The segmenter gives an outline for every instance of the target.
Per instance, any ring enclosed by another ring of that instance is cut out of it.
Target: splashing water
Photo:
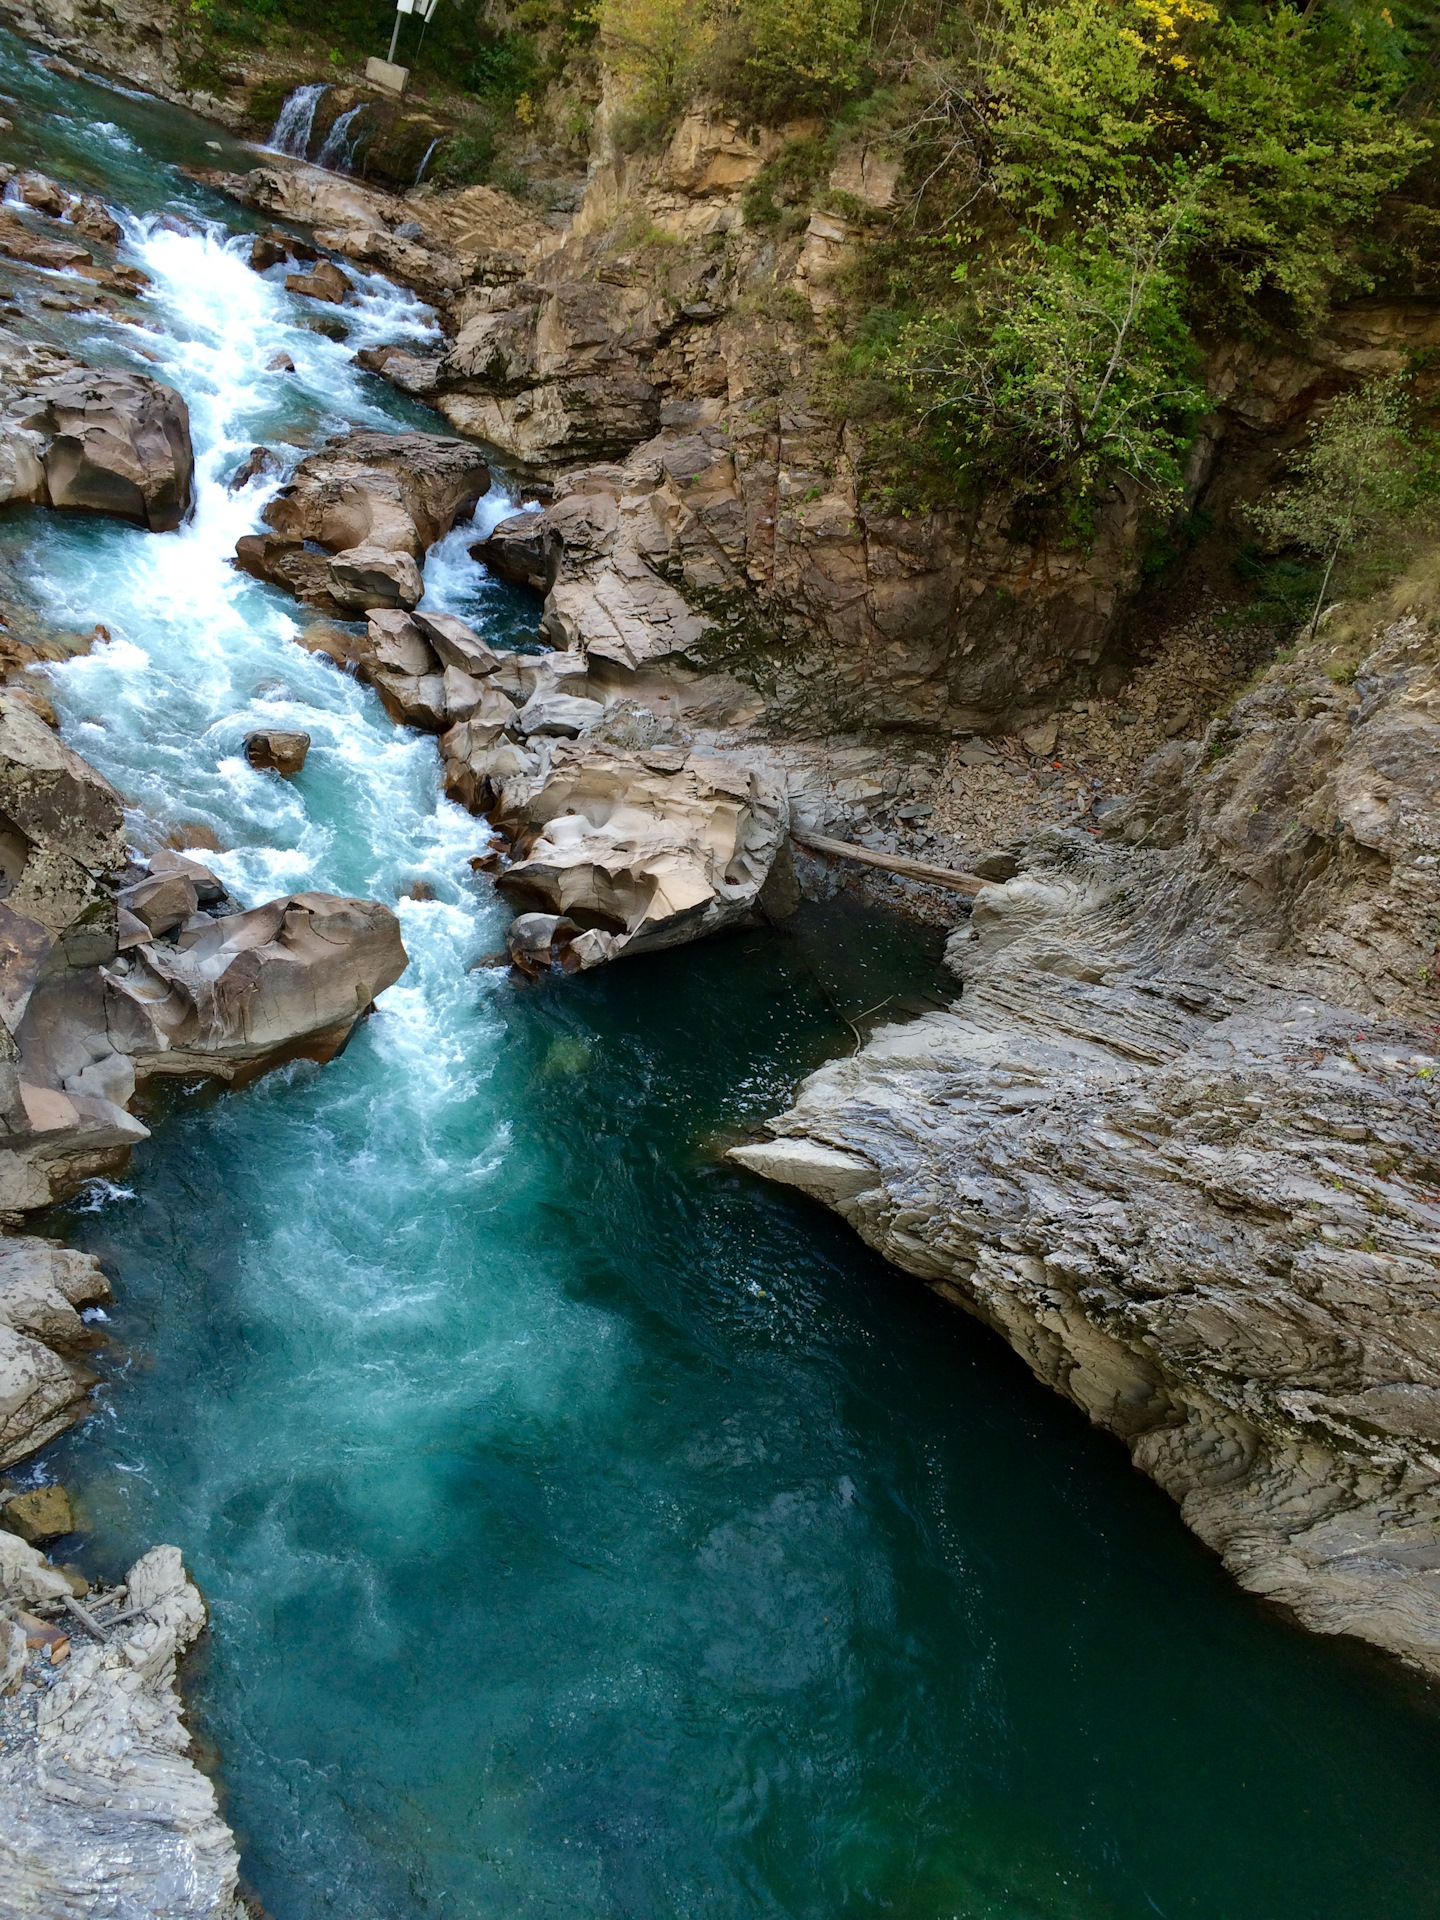
[[[433,140],[427,148],[418,167],[414,182],[414,186],[419,186],[423,181],[425,173],[434,154],[444,136],[440,136]]]
[[[338,117],[327,134],[317,159],[318,166],[344,172],[351,162],[354,141],[359,136],[351,131],[369,103],[363,102]]]
[[[156,1539],[180,1543],[214,1609],[210,1664],[191,1696],[218,1749],[248,1875],[274,1920],[821,1920],[867,1912],[973,1920],[1425,1920],[1439,1913],[1437,1730],[1404,1684],[1339,1648],[1289,1633],[1234,1589],[1152,1486],[988,1335],[872,1259],[837,1220],[725,1169],[716,1148],[781,1104],[798,1073],[851,1043],[841,1016],[929,972],[913,934],[840,910],[534,989],[466,966],[496,945],[506,914],[468,867],[487,830],[440,797],[434,742],[391,727],[369,691],[295,644],[301,610],[228,564],[266,495],[225,481],[256,441],[290,451],[347,425],[440,424],[350,364],[356,343],[434,337],[433,315],[374,276],[360,280],[343,346],[309,331],[280,274],[255,276],[199,191],[87,130],[108,117],[145,151],[204,158],[200,124],[37,72],[0,37],[22,139],[129,205],[181,204],[208,227],[183,235],[132,218],[127,253],[154,276],[155,333],[77,320],[89,356],[152,368],[187,396],[198,456],[198,511],[178,535],[31,511],[0,517],[0,544],[58,621],[107,624],[117,638],[53,676],[66,736],[128,793],[137,836],[182,819],[223,845],[207,857],[247,899],[303,885],[367,893],[397,904],[413,965],[337,1062],[289,1067],[244,1092],[168,1098],[122,1186],[97,1184],[54,1224],[116,1271],[96,1417],[44,1457],[82,1504],[86,1560],[111,1573]],[[507,639],[533,632],[536,605],[483,575],[468,550],[515,503],[500,487],[427,558],[426,596]],[[294,782],[248,768],[239,741],[257,724],[303,727],[315,744]],[[264,366],[282,348],[298,369],[282,381]]]
[[[267,144],[277,152],[302,160],[307,157],[314,119],[319,100],[329,87],[324,83],[302,85],[289,94],[283,104]]]

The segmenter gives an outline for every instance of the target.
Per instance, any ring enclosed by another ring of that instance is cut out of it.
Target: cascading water
[[[442,136],[431,142],[424,153],[415,177],[414,185],[418,186],[422,183],[432,157],[441,143]]]
[[[276,151],[302,160],[307,157],[315,114],[321,97],[328,89],[325,83],[303,85],[291,92],[284,102],[267,144]]]
[[[369,103],[363,102],[338,117],[329,131],[317,157],[317,165],[339,171],[346,171],[351,160],[353,143],[359,134],[351,132]]]
[[[344,346],[309,331],[281,276],[254,276],[218,227],[183,234],[132,221],[129,252],[153,275],[156,334],[76,320],[87,355],[148,366],[187,395],[199,460],[199,509],[178,536],[37,511],[0,517],[0,548],[56,619],[117,636],[54,676],[66,736],[128,793],[138,834],[188,821],[225,847],[207,856],[247,899],[310,885],[395,901],[413,965],[339,1061],[291,1066],[247,1090],[172,1104],[125,1181],[51,1223],[111,1261],[118,1283],[97,1416],[43,1459],[81,1500],[86,1557],[112,1572],[157,1539],[179,1543],[214,1608],[210,1663],[191,1700],[217,1745],[248,1874],[273,1919],[831,1920],[845,1912],[1024,1920],[1421,1920],[1440,1912],[1435,1823],[1440,1741],[1404,1683],[1336,1647],[1290,1633],[1235,1590],[1155,1489],[987,1334],[879,1264],[830,1215],[725,1170],[717,1147],[781,1103],[798,1072],[851,1043],[840,1013],[874,1005],[925,964],[910,935],[838,911],[567,981],[522,988],[468,964],[496,946],[505,915],[467,866],[486,830],[439,796],[434,742],[392,728],[369,691],[296,645],[297,607],[228,566],[264,495],[223,484],[249,446],[427,417],[350,365],[356,344],[434,334],[427,311],[377,278],[361,279]],[[214,222],[226,209],[140,153],[163,123],[177,158],[203,161],[205,128],[149,107],[102,133],[94,94],[5,51],[5,84],[79,176]],[[534,611],[476,569],[460,529],[429,556],[426,592],[504,642],[533,629]],[[250,770],[239,742],[257,724],[304,727],[315,744],[294,783]],[[482,501],[480,530],[510,503]],[[282,348],[297,374],[266,373]]]

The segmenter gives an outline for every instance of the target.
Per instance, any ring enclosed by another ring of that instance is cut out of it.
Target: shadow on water
[[[95,1553],[116,1568],[144,1537],[183,1537],[220,1623],[199,1708],[221,1751],[250,1871],[277,1920],[322,1914],[830,1915],[850,1911],[1058,1920],[1158,1913],[1216,1920],[1412,1919],[1438,1912],[1433,1817],[1440,1758],[1429,1700],[1375,1661],[1288,1630],[1239,1593],[1117,1447],[1039,1386],[999,1341],[869,1254],[831,1214],[717,1162],[708,1142],[777,1108],[798,1076],[849,1038],[834,1009],[933,984],[933,945],[832,907],[811,910],[801,938],[754,932],[570,982],[477,982],[477,1023],[500,1019],[483,1139],[454,1118],[426,1146],[438,1165],[499,1151],[504,1164],[466,1200],[353,1186],[363,1087],[376,1088],[375,1032],[324,1073],[292,1069],[248,1093],[180,1110],[136,1160],[134,1198],[64,1224],[120,1270],[115,1355],[100,1418],[56,1451],[89,1506]],[[326,1245],[301,1251],[283,1223],[305,1206],[323,1139],[326,1179],[305,1223]]]

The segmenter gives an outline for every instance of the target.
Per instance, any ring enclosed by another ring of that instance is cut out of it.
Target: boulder
[[[326,1060],[338,1052],[377,996],[398,979],[408,963],[395,914],[375,902],[307,892],[185,929],[175,946],[154,942],[140,948],[127,965],[99,970],[105,1031],[127,1056],[138,1079],[203,1072],[225,1080],[247,1078],[290,1057]],[[29,1018],[52,1016],[58,1027],[67,1009],[56,1001],[32,1001]],[[53,1071],[67,1064],[54,1040],[48,1052]]]
[[[329,612],[351,615],[371,609],[410,609],[423,597],[418,562],[429,547],[472,509],[491,484],[487,464],[475,448],[457,440],[419,434],[356,433],[338,438],[302,461],[262,513],[271,533],[245,536],[237,543],[236,564],[259,577],[287,587],[300,598]]]
[[[788,832],[788,806],[783,792],[765,775],[722,758],[689,754],[678,771],[656,771],[640,758],[596,742],[554,747],[548,766],[501,781],[495,815],[524,856],[497,878],[497,885],[521,910],[568,916],[586,929],[570,941],[568,964],[584,969],[618,957],[682,944],[730,925],[765,918],[760,896]]]
[[[280,351],[275,354],[266,362],[266,371],[276,371],[293,374],[296,370],[292,357],[286,352]]]
[[[229,491],[238,491],[256,479],[277,474],[281,471],[280,464],[275,455],[266,447],[254,447],[235,471],[228,484]]]
[[[458,439],[411,433],[358,432],[334,439],[299,463],[288,482],[264,513],[265,524],[281,534],[317,543],[332,552],[367,543],[397,548],[417,558],[471,512],[490,486],[489,466],[477,448]]]
[[[413,608],[424,595],[424,583],[418,566],[408,553],[372,544],[362,544],[336,554],[329,566],[327,580],[329,599],[342,611],[360,612],[375,608]]]
[[[46,1240],[29,1236],[0,1236],[0,1322],[67,1355],[76,1355],[95,1343],[77,1309],[110,1299],[110,1284],[94,1257],[57,1246]]]
[[[287,290],[311,298],[338,305],[354,290],[354,283],[337,265],[327,260],[321,260],[307,273],[288,274],[285,281]]]
[[[93,511],[126,519],[158,531],[175,530],[190,510],[193,498],[193,457],[186,404],[176,391],[140,373],[92,370],[69,359],[32,350],[0,330],[0,501]]]
[[[75,1531],[75,1521],[69,1497],[64,1487],[59,1485],[45,1485],[15,1496],[0,1505],[0,1526],[32,1545],[41,1545]]]
[[[56,219],[64,214],[69,203],[70,195],[49,177],[37,172],[21,172],[14,184],[19,197],[31,208]]]
[[[482,563],[498,578],[545,593],[554,585],[559,566],[561,543],[558,528],[541,513],[531,511],[513,515],[498,523],[487,538],[470,547],[471,556]]]
[[[587,698],[580,698],[557,691],[536,691],[520,711],[517,721],[518,730],[527,738],[533,735],[549,735],[574,737],[597,725],[605,715],[603,704]]]
[[[343,611],[330,594],[330,561],[326,554],[308,547],[303,540],[273,533],[242,536],[237,542],[234,565],[258,579],[282,586],[300,600],[333,613]]]
[[[70,205],[64,216],[65,220],[86,237],[108,246],[118,246],[123,238],[122,230],[101,200],[92,196],[81,196]]]
[[[413,617],[416,625],[445,666],[458,668],[471,675],[482,676],[493,672],[503,664],[502,656],[490,647],[460,617],[446,613],[428,612],[417,609]]]
[[[38,235],[12,214],[0,210],[0,255],[47,270],[63,272],[94,264],[89,249],[75,242]]]
[[[94,1376],[66,1363],[43,1344],[0,1323],[0,1466],[7,1466],[47,1444],[82,1416]]]
[[[299,773],[304,766],[310,745],[310,735],[302,731],[288,731],[271,729],[248,732],[244,740],[245,757],[250,765],[258,770],[272,770],[288,777]]]

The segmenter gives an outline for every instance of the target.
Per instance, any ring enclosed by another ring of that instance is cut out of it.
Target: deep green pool
[[[322,884],[398,900],[414,966],[337,1063],[293,1067],[242,1093],[174,1096],[120,1190],[98,1189],[56,1223],[107,1260],[118,1287],[96,1416],[42,1461],[80,1496],[87,1563],[111,1573],[156,1539],[179,1543],[213,1605],[215,1629],[191,1687],[197,1722],[217,1754],[248,1877],[274,1919],[832,1920],[842,1914],[945,1920],[1418,1920],[1440,1913],[1440,1729],[1429,1693],[1357,1649],[1301,1636],[1238,1592],[1118,1447],[1037,1386],[1004,1346],[868,1254],[832,1216],[726,1168],[722,1145],[784,1102],[798,1075],[854,1041],[842,1016],[936,984],[925,937],[840,907],[577,980],[522,987],[466,963],[495,946],[505,915],[467,865],[485,830],[438,798],[433,744],[393,730],[367,692],[293,645],[294,608],[224,565],[260,503],[220,484],[251,441],[293,426],[413,418],[348,364],[350,345],[428,322],[399,296],[368,286],[347,348],[304,332],[296,304],[225,251],[223,231],[184,237],[136,224],[131,249],[156,277],[154,350],[191,402],[204,484],[197,524],[176,538],[41,514],[0,516],[2,556],[55,618],[118,636],[59,678],[67,735],[135,800],[137,837],[157,818],[194,820],[226,843],[216,863],[248,897]],[[23,154],[145,209],[229,217],[175,172],[211,132],[181,115],[40,73],[13,40],[0,53]],[[530,615],[470,567],[460,539],[431,563],[432,591],[505,637]],[[239,737],[259,722],[304,724],[316,744],[291,786],[245,767]],[[263,362],[282,345],[301,369],[282,402]],[[86,349],[124,362],[138,342],[111,327]]]

